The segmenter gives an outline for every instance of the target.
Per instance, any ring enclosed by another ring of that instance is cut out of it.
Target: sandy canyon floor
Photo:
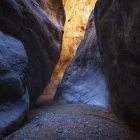
[[[5,140],[139,140],[140,138],[140,131],[130,126],[124,122],[119,121],[110,110],[107,110],[102,107],[84,104],[69,104],[57,103],[52,100],[53,99],[46,96],[41,96],[38,100],[35,108],[30,109],[28,118],[27,119],[20,129],[19,129],[4,139]]]

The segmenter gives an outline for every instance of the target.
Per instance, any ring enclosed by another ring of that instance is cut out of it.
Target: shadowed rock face
[[[28,91],[26,87],[27,78],[28,64],[28,60],[26,52],[22,43],[18,40],[14,38],[4,34],[0,31],[0,139],[1,139],[9,133],[10,133],[18,128],[23,122],[23,121],[27,116],[29,108],[29,102]]]
[[[100,56],[99,49],[97,43],[97,39],[94,21],[94,11],[92,11],[87,26],[84,38],[78,48],[76,54],[74,58],[67,67],[64,76],[62,80],[58,86],[57,91],[54,97],[54,100],[56,100],[60,102],[69,103],[84,103],[96,105],[100,105],[105,107],[109,107],[108,100],[108,92],[105,77],[103,73],[102,66],[102,62]]]
[[[29,94],[30,100],[30,105],[34,105],[34,104],[36,100],[42,92],[45,87],[48,83],[51,77],[51,75],[53,71],[60,56],[61,46],[63,31],[63,26],[65,19],[63,6],[61,0],[41,0],[37,0],[37,2],[34,0],[0,0],[0,30],[6,33],[11,35],[20,40],[23,44],[26,50],[28,56],[29,64],[29,72],[27,82],[27,86]]]
[[[61,0],[44,0],[40,1],[30,0],[0,0],[0,139],[17,129],[23,122],[27,116],[29,108],[29,96],[30,98],[30,105],[32,106],[50,80],[53,71],[60,56],[63,31],[63,27],[65,19],[65,15],[63,7]]]
[[[57,27],[59,28],[57,29],[55,30],[58,30],[60,28],[64,29],[63,28],[65,20],[65,13],[62,2],[61,0],[36,0],[36,1],[42,9],[43,11],[47,16],[52,23],[53,24]],[[53,37],[61,35],[62,34],[54,34],[54,31],[53,33],[49,32],[54,35],[53,36]],[[59,40],[56,41],[61,42],[60,38],[54,38]]]
[[[97,34],[99,47],[103,64],[105,74],[109,88],[110,92],[110,100],[111,106],[114,111],[118,117],[131,124],[140,127],[140,0],[131,1],[129,0],[100,0],[96,3],[95,14],[95,18]]]

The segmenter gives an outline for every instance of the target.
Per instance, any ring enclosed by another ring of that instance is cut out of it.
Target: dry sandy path
[[[53,102],[52,99],[48,99],[47,97],[43,97],[38,100],[36,104],[36,108],[34,108],[30,109],[29,115],[24,125],[19,129],[6,138],[4,139],[7,140],[140,140],[140,135],[139,137],[140,132],[129,126],[127,124],[116,119],[112,112],[101,107],[91,105],[83,104],[76,105],[72,104],[65,104]]]

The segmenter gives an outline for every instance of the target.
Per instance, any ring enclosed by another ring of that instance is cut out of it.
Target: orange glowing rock
[[[65,7],[66,19],[64,27],[64,32],[62,45],[62,49],[61,53],[60,58],[54,71],[52,75],[51,80],[49,84],[44,91],[44,94],[54,96],[58,85],[62,78],[66,68],[69,63],[73,58],[75,55],[77,49],[84,36],[89,16],[94,7],[97,0],[63,0],[63,3]]]

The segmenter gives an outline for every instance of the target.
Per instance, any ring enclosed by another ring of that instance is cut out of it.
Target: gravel
[[[38,100],[35,108],[31,108],[29,114],[29,115],[26,121],[21,128],[16,131],[4,139],[5,140],[139,140],[140,138],[140,131],[130,126],[124,122],[119,121],[111,111],[111,110],[102,108],[104,107],[84,104],[67,104],[57,103],[53,101],[52,100],[52,99],[45,96],[41,96]]]

